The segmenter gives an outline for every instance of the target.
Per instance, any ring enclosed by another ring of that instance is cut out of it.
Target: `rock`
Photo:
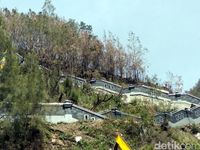
[[[200,133],[198,133],[194,135],[199,141],[200,139]]]
[[[63,141],[59,140],[58,141],[57,139],[56,144],[63,146],[64,146],[64,145]]]
[[[76,142],[78,142],[83,139],[82,138],[81,136],[76,136],[75,139]]]
[[[54,144],[56,143],[56,139],[53,138],[51,142]]]

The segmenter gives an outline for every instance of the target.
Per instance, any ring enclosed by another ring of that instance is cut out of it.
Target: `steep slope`
[[[90,122],[84,122],[72,124],[59,124],[50,126],[51,130],[50,131],[51,135],[46,145],[46,149],[62,149],[77,150],[81,149],[86,150],[105,150],[114,147],[115,143],[115,133],[116,131],[121,133],[126,141],[131,147],[133,149],[153,150],[157,144],[161,143],[168,144],[168,142],[179,144],[179,146],[184,143],[189,145],[190,144],[199,146],[200,142],[197,138],[193,136],[191,132],[191,128],[179,129],[170,129],[167,131],[162,130],[160,127],[156,126],[142,127],[141,124],[137,124],[130,120],[120,120],[116,121],[112,121]],[[78,136],[83,138],[78,144],[75,140],[75,137],[79,137]]]

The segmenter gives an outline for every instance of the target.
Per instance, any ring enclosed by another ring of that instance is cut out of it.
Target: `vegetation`
[[[5,8],[0,13],[0,15],[3,19],[4,24],[6,24],[5,29],[9,36],[18,53],[24,56],[29,52],[35,52],[39,58],[39,63],[44,66],[52,70],[57,69],[62,72],[88,78],[97,78],[102,76],[110,80],[127,78],[128,82],[145,81],[145,70],[146,66],[144,58],[146,50],[142,45],[138,37],[134,33],[130,32],[128,39],[128,46],[126,47],[121,44],[118,38],[111,33],[105,34],[103,41],[95,35],[92,30],[92,26],[82,22],[78,23],[73,19],[65,20],[60,18],[54,13],[55,7],[52,5],[50,0],[46,0],[41,12],[37,13],[31,10],[29,10],[27,14],[16,12],[18,11],[14,9],[11,11]]]
[[[189,93],[190,93],[198,97],[200,97],[200,79],[192,89],[190,89]]]
[[[26,62],[25,64],[20,66],[17,59],[12,50],[8,50],[6,56],[6,62],[5,66],[1,72],[0,95],[1,109],[6,116],[1,124],[0,135],[1,142],[0,147],[2,149],[29,149],[30,147],[39,149],[42,145],[45,129],[44,127],[45,125],[38,116],[38,109],[39,105],[38,104],[41,100],[45,100],[45,88],[43,83],[43,79],[41,70],[39,70],[37,62],[34,55],[30,54],[25,58]]]
[[[101,149],[103,150],[113,148],[115,144],[115,132],[120,132],[123,136],[123,137],[133,150],[134,149],[149,150],[153,150],[156,144],[160,142],[163,143],[172,142],[176,142],[177,144],[181,144],[185,143],[193,145],[198,145],[200,141],[193,136],[189,130],[184,130],[176,129],[172,128],[167,131],[163,131],[159,126],[150,125],[148,128],[141,126],[140,122],[139,124],[130,119],[125,119],[123,120],[109,120],[101,122],[81,122],[68,125],[65,124],[51,125],[51,130],[52,136],[51,138],[53,142],[51,145],[46,145],[46,149],[56,149],[67,148],[75,150],[81,149],[86,150],[97,150]],[[78,144],[75,140],[75,136],[81,136],[82,140]],[[190,130],[190,127],[186,128]]]
[[[40,100],[45,100],[45,87],[44,87],[42,71],[38,68],[38,62],[34,54],[28,54],[25,59],[26,63],[22,65],[19,65],[19,61],[15,54],[15,50],[11,46],[11,44],[6,35],[2,27],[0,28],[1,36],[1,42],[4,41],[3,48],[5,49],[1,50],[1,54],[6,51],[6,55],[4,56],[6,59],[6,63],[4,67],[0,71],[1,82],[0,83],[0,106],[1,112],[5,114],[6,116],[3,121],[0,122],[1,126],[0,131],[0,149],[31,149],[29,148],[37,149],[41,148],[43,141],[45,133],[44,126],[46,126],[41,120],[38,116],[38,104]]]
[[[145,56],[147,49],[143,47],[138,37],[131,31],[128,36],[128,45],[124,46],[120,43],[119,39],[111,33],[105,33],[103,40],[99,39],[92,31],[92,26],[83,22],[77,23],[74,19],[67,20],[59,18],[54,12],[55,8],[51,3],[51,0],[45,0],[41,12],[37,13],[31,10],[26,14],[18,12],[14,9],[10,11],[6,8],[0,11],[0,59],[5,58],[5,65],[0,71],[0,112],[4,115],[0,121],[0,149],[58,149],[62,148],[81,149],[110,149],[114,144],[114,132],[117,131],[121,132],[132,148],[153,149],[154,144],[160,140],[162,142],[173,140],[180,142],[183,134],[185,142],[191,142],[187,139],[187,135],[192,140],[191,143],[199,143],[190,133],[176,129],[169,129],[169,131],[163,131],[159,126],[155,126],[153,122],[153,117],[156,111],[163,112],[171,109],[170,106],[163,105],[158,107],[147,102],[139,102],[136,100],[129,104],[124,104],[122,94],[108,94],[95,91],[87,84],[82,87],[73,84],[67,77],[62,84],[60,83],[62,74],[68,74],[83,77],[87,79],[102,78],[122,84],[128,83],[130,84],[144,82],[159,88],[161,87],[157,84],[158,78],[155,76],[151,78],[146,75],[146,65]],[[49,125],[41,118],[38,110],[40,109],[39,102],[61,102],[65,99],[70,99],[74,103],[95,111],[100,111],[116,107],[125,112],[141,116],[140,123],[130,118],[119,120],[107,120],[100,122],[80,122],[79,124],[65,125]],[[80,134],[85,138],[78,143],[74,142],[74,137]],[[199,132],[199,127],[193,126],[190,132],[195,133]],[[198,96],[198,85],[190,91]],[[177,90],[181,90],[181,77],[176,77],[179,86]],[[23,56],[22,61],[17,57],[17,53]],[[59,145],[57,148],[57,143],[54,139],[59,139]],[[74,132],[69,131],[74,129]],[[153,93],[158,95],[160,93]]]

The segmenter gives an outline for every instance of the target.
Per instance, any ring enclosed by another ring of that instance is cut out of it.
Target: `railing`
[[[92,87],[96,87],[104,89],[108,89],[109,91],[113,91],[113,93],[120,92],[123,94],[138,93],[138,92],[143,93],[149,95],[149,97],[155,96],[157,97],[161,97],[165,99],[168,99],[172,101],[180,101],[178,100],[189,102],[189,103],[199,105],[200,103],[200,98],[193,96],[189,94],[170,94],[166,92],[162,92],[161,90],[146,86],[138,85],[133,86],[129,87],[123,87],[114,83],[104,80],[92,80],[91,82],[87,82],[85,79],[77,78],[78,77],[74,78],[73,77],[72,81],[78,83],[78,85],[82,85],[84,83],[89,83]]]
[[[94,80],[89,84],[93,87],[99,87],[103,89],[105,88],[111,91],[116,92],[122,92],[122,94],[139,93],[137,92],[143,93],[147,95],[149,95],[149,97],[155,96],[160,97],[171,100],[171,101],[175,102],[180,101],[184,101],[188,102],[192,104],[199,105],[200,103],[200,98],[194,96],[189,94],[170,94],[150,87],[138,85],[130,87],[127,87],[125,88],[121,86],[108,81],[102,80]],[[166,120],[168,121],[170,125],[175,126],[179,126],[189,124],[196,124],[200,123],[200,107],[198,106],[195,107],[191,109],[180,110],[176,112],[172,112],[159,114],[154,117],[156,123],[161,124]]]
[[[104,80],[92,80],[92,82],[87,82],[87,80],[79,77],[62,75],[64,76],[61,77],[65,78],[67,77],[71,79],[73,83],[79,86],[81,86],[86,83],[88,83],[93,87],[99,87],[103,89],[108,89],[111,91],[120,93],[124,94],[135,93],[139,92],[148,95],[151,97],[153,96],[160,97],[168,99],[172,101],[179,101],[179,100],[188,102],[192,104],[200,105],[200,98],[194,96],[189,94],[170,94],[166,92],[161,91],[161,90],[146,86],[139,85],[128,87],[123,87],[114,83]],[[154,118],[156,123],[161,124],[165,122],[166,120],[170,123],[176,125],[176,123],[180,123],[182,120],[183,124],[200,123],[200,106],[197,106],[190,109],[180,110],[176,112],[172,112],[166,113],[157,114]],[[18,54],[16,54],[21,62],[24,60],[22,56]],[[4,117],[5,116],[1,114],[0,119]],[[39,66],[47,70],[50,70],[46,68],[41,66]],[[62,113],[64,112],[59,112]]]
[[[172,126],[177,127],[175,126],[180,126],[190,124],[199,124],[200,122],[200,107],[198,106],[188,109],[180,110],[175,112],[161,113],[156,115],[155,118],[154,122],[158,124],[162,124],[166,121]]]

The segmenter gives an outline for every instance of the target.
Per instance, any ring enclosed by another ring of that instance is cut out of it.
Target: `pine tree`
[[[2,71],[1,78],[0,88],[1,94],[1,98],[3,103],[2,108],[6,114],[6,118],[3,123],[3,130],[0,135],[0,138],[3,138],[0,145],[4,146],[0,148],[7,149],[24,149],[30,144],[29,142],[34,143],[33,139],[38,140],[36,137],[43,138],[43,130],[39,128],[44,124],[40,120],[38,116],[39,106],[39,102],[45,99],[45,90],[43,77],[42,72],[39,68],[37,59],[34,54],[29,54],[25,59],[25,64],[20,65],[15,53],[10,49],[6,55],[6,62],[5,66]],[[6,144],[6,142],[12,143],[12,141],[15,141],[15,144]],[[36,132],[34,136],[32,136],[32,132]],[[33,144],[33,147],[37,146]]]

